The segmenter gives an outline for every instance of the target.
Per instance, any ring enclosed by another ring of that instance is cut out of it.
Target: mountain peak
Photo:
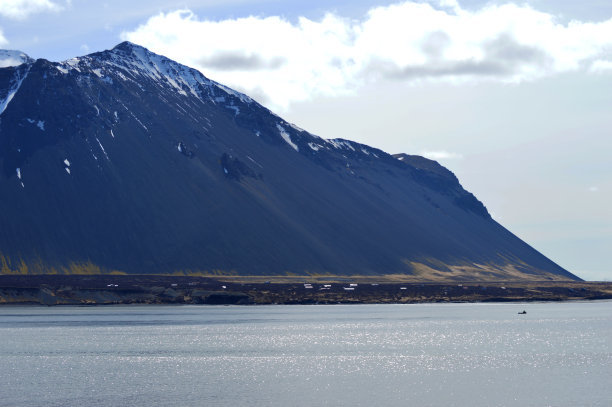
[[[24,63],[31,63],[35,61],[25,53],[21,51],[17,50],[0,50],[0,68],[2,68],[20,65]]]
[[[152,52],[147,48],[129,41],[125,41],[118,44],[110,50],[102,53],[109,53],[115,55],[120,55],[144,56],[154,56],[158,57],[165,58]]]
[[[112,48],[115,50],[130,51],[134,49],[145,49],[146,51],[146,48],[136,44],[129,41],[123,41]]]

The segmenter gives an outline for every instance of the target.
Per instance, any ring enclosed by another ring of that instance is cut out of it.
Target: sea
[[[75,307],[0,306],[0,406],[420,406],[612,406],[612,301],[591,302],[362,305],[186,306],[146,305]]]

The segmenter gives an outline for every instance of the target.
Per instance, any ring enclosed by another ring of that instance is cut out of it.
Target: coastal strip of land
[[[363,276],[339,277],[278,276],[274,277],[199,277],[152,275],[0,275],[0,305],[100,305],[123,304],[239,304],[243,305],[270,304],[352,304],[458,302],[556,301],[612,299],[612,282],[535,281],[521,282],[402,282],[395,278]]]

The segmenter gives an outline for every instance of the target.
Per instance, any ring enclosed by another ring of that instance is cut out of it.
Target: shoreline
[[[276,282],[263,281],[261,277],[204,277],[140,275],[0,275],[0,306],[21,305],[104,305],[127,304],[204,304],[214,305],[331,304],[396,304],[443,303],[530,302],[612,300],[612,282],[552,281],[464,282],[451,281],[441,282],[399,282],[382,276],[377,280],[370,276],[334,277],[315,278],[307,276],[300,276],[278,277]]]

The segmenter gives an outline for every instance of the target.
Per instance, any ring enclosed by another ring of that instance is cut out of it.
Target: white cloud
[[[554,15],[538,11],[526,5],[507,4],[489,6],[473,11],[462,8],[456,0],[441,0],[434,4],[410,1],[371,9],[364,18],[358,21],[346,19],[334,14],[327,14],[319,22],[302,17],[294,23],[280,17],[251,17],[218,21],[202,20],[187,9],[158,14],[131,32],[123,32],[122,37],[201,70],[211,78],[248,93],[275,109],[286,109],[291,102],[311,99],[317,96],[334,96],[351,93],[366,82],[383,80],[414,84],[424,82],[448,82],[456,84],[486,80],[510,83],[532,80],[562,72],[599,70],[612,64],[612,19],[597,23],[574,21],[567,24],[560,24]]]
[[[234,20],[215,21],[201,21],[191,12],[183,10],[153,17],[133,32],[123,34],[124,38],[147,47],[152,50],[199,69],[213,79],[248,93],[275,107],[287,107],[290,101],[308,99],[317,94],[326,95],[344,93],[350,90],[349,83],[354,80],[355,74],[351,73],[350,52],[354,34],[350,23],[332,15],[327,15],[323,20],[316,22],[303,18],[295,25],[279,17],[251,17]]]
[[[0,27],[0,47],[4,47],[8,45],[9,41],[4,37],[2,29]]]
[[[464,157],[460,154],[451,152],[443,151],[422,151],[418,154],[424,157],[428,158],[432,160],[437,160],[457,159],[461,159]]]
[[[600,189],[596,186],[592,186],[587,189],[591,192],[598,192],[599,190]]]
[[[596,60],[591,64],[590,71],[593,72],[598,73],[611,72],[612,70],[612,61],[604,60]]]
[[[53,11],[57,11],[61,9],[59,5],[49,0],[0,0],[0,15],[6,17],[14,19],[23,19],[28,17],[29,15],[41,12]]]

